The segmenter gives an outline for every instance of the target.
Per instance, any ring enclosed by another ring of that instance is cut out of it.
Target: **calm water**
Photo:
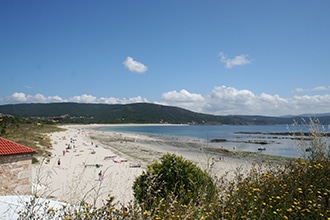
[[[287,125],[255,126],[233,126],[229,125],[219,126],[187,126],[189,125],[175,126],[167,125],[165,126],[117,126],[103,127],[102,130],[106,131],[125,132],[137,134],[145,134],[152,135],[186,137],[184,138],[200,139],[212,147],[220,147],[228,149],[236,148],[237,150],[253,152],[260,152],[258,153],[290,157],[295,157],[302,156],[304,152],[298,147],[298,142],[290,140],[290,136],[278,136],[266,134],[239,134],[236,132],[288,132],[304,130],[304,129],[297,130],[297,129]],[[210,143],[208,142],[213,139],[226,139],[228,142],[214,143]],[[252,143],[245,143],[249,141],[251,142],[258,141],[268,142],[268,144],[263,145]],[[263,151],[257,150],[261,147],[265,147],[267,149]]]

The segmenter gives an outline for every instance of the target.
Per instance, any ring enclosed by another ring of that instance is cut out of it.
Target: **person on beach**
[[[58,165],[62,164],[61,163],[60,159],[58,159]]]
[[[99,179],[100,182],[101,180],[102,182],[103,178],[102,170],[101,170],[98,175]]]

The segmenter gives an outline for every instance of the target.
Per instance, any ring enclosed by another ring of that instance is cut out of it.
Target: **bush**
[[[186,205],[190,203],[197,204],[203,198],[211,199],[215,193],[215,186],[212,178],[204,171],[203,171],[196,165],[180,156],[176,156],[175,154],[165,154],[160,160],[160,162],[156,162],[148,166],[147,171],[145,172],[135,180],[133,187],[135,199],[147,209],[159,206],[160,203],[167,200],[171,201],[175,200],[182,205]]]
[[[219,195],[223,196],[216,202],[217,206],[213,214],[208,216],[211,219],[303,219],[326,219],[325,217],[330,215],[330,202],[329,198],[330,180],[330,164],[328,160],[316,161],[294,160],[296,161],[287,161],[284,165],[276,167],[274,164],[262,164],[256,165],[248,172],[241,175],[236,175],[235,179],[231,181],[219,191]],[[206,212],[211,212],[211,209]]]

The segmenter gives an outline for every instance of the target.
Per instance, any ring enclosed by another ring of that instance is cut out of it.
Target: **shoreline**
[[[110,194],[115,197],[115,201],[123,204],[127,204],[134,199],[132,186],[136,177],[142,174],[148,165],[167,153],[173,153],[182,157],[195,163],[204,170],[210,171],[212,175],[219,176],[223,175],[227,172],[229,177],[233,176],[236,168],[246,168],[251,166],[254,160],[250,157],[237,157],[209,151],[205,148],[207,144],[198,139],[174,137],[168,136],[158,136],[98,130],[105,126],[116,126],[118,125],[96,124],[90,125],[69,125],[59,126],[67,130],[48,134],[51,139],[52,147],[51,151],[52,155],[49,160],[39,165],[33,165],[33,175],[32,182],[34,183],[33,190],[40,196],[54,197],[60,201],[76,204],[83,200],[100,207]],[[104,176],[102,181],[98,181],[98,174],[102,169]],[[155,126],[163,126],[163,124],[152,124]],[[57,164],[58,160],[62,161],[60,165]],[[71,149],[66,149],[70,145]]]

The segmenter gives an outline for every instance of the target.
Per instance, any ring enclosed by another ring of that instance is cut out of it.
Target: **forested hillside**
[[[219,116],[194,112],[181,108],[148,103],[140,103],[120,105],[121,104],[97,104],[75,103],[36,103],[31,104],[18,104],[0,105],[0,114],[13,115],[11,116],[17,117],[38,118],[52,120],[61,123],[160,123],[183,124],[205,124],[209,125],[218,124],[244,125],[263,124],[291,124],[295,120],[301,120],[301,117],[277,117],[255,116]],[[330,123],[329,116],[321,116],[321,122],[326,123]]]

